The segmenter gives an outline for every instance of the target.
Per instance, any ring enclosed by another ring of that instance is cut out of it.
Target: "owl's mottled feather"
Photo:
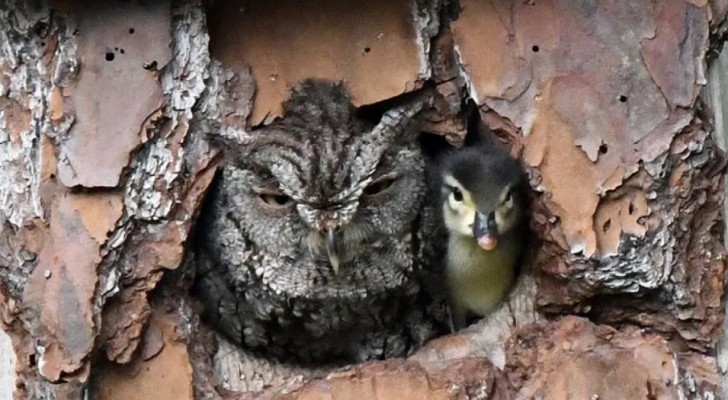
[[[425,161],[418,143],[416,116],[421,106],[416,102],[387,111],[377,124],[359,118],[343,85],[317,80],[307,80],[292,90],[291,98],[284,106],[284,117],[238,141],[222,140],[226,159],[203,210],[197,232],[195,255],[198,273],[196,289],[208,320],[236,343],[282,358],[303,361],[354,361],[402,355],[435,333],[430,317],[423,310],[431,301],[429,293],[422,290],[422,280],[429,267],[420,257],[422,214],[425,192]],[[341,263],[338,270],[332,266],[332,247]]]

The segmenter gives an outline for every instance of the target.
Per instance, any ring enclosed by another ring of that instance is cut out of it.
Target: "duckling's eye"
[[[461,202],[463,199],[463,195],[461,191],[457,188],[452,188],[451,190],[453,199],[457,202]]]
[[[513,200],[512,193],[510,192],[508,192],[502,204],[507,208],[509,209],[512,208],[513,204]]]
[[[364,190],[364,194],[369,196],[373,196],[381,193],[385,191],[391,187],[395,180],[395,178],[385,178],[374,182],[368,186]]]

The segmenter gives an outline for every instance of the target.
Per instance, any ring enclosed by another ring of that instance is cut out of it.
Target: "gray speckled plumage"
[[[387,111],[377,125],[358,118],[343,85],[308,79],[293,89],[282,119],[253,132],[238,143],[222,140],[226,161],[210,193],[197,230],[195,257],[197,269],[196,292],[203,304],[208,320],[236,343],[284,359],[306,362],[356,361],[402,355],[436,333],[435,325],[426,309],[434,303],[422,283],[434,274],[421,258],[422,220],[425,191],[425,161],[417,140],[416,115],[422,105],[413,103]],[[341,265],[337,274],[326,256],[325,230],[336,226]]]

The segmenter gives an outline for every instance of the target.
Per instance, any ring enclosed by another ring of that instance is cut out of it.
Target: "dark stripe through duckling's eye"
[[[450,191],[452,194],[454,200],[458,202],[462,201],[463,199],[463,195],[460,189],[456,187],[447,185],[447,187]]]
[[[364,190],[364,194],[371,196],[379,194],[385,191],[391,187],[395,180],[395,178],[385,178],[374,182],[368,186]]]

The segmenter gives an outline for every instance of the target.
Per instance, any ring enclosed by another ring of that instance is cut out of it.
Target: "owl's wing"
[[[258,303],[247,301],[251,290],[250,286],[258,282],[250,276],[259,258],[253,244],[241,231],[236,220],[229,212],[228,205],[223,202],[218,202],[221,196],[212,194],[212,202],[207,204],[209,212],[200,217],[195,235],[215,235],[215,240],[197,237],[193,241],[195,247],[191,250],[196,270],[194,290],[198,299],[204,304],[206,310],[205,317],[210,324],[219,328],[222,333],[235,343],[240,344],[244,341],[250,346],[265,345],[268,339],[265,334],[264,319],[258,314],[269,312],[257,307]],[[222,190],[216,181],[211,191]]]
[[[449,309],[447,305],[447,290],[444,277],[445,263],[445,256],[447,248],[447,232],[442,219],[441,204],[442,200],[440,170],[437,157],[428,156],[426,162],[426,168],[427,190],[424,202],[418,222],[417,232],[420,245],[416,255],[419,267],[419,279],[422,285],[422,291],[427,300],[423,305],[424,311],[435,324],[434,329],[442,332],[446,331],[449,323]]]
[[[223,275],[217,272],[214,263],[210,258],[205,251],[197,251],[194,255],[194,260],[197,271],[195,282],[195,291],[199,300],[204,304],[206,309],[218,311],[205,313],[206,318],[211,325],[219,327],[224,334],[234,341],[239,343],[242,337],[242,327],[240,319],[237,316],[237,300],[233,294],[229,289]]]

